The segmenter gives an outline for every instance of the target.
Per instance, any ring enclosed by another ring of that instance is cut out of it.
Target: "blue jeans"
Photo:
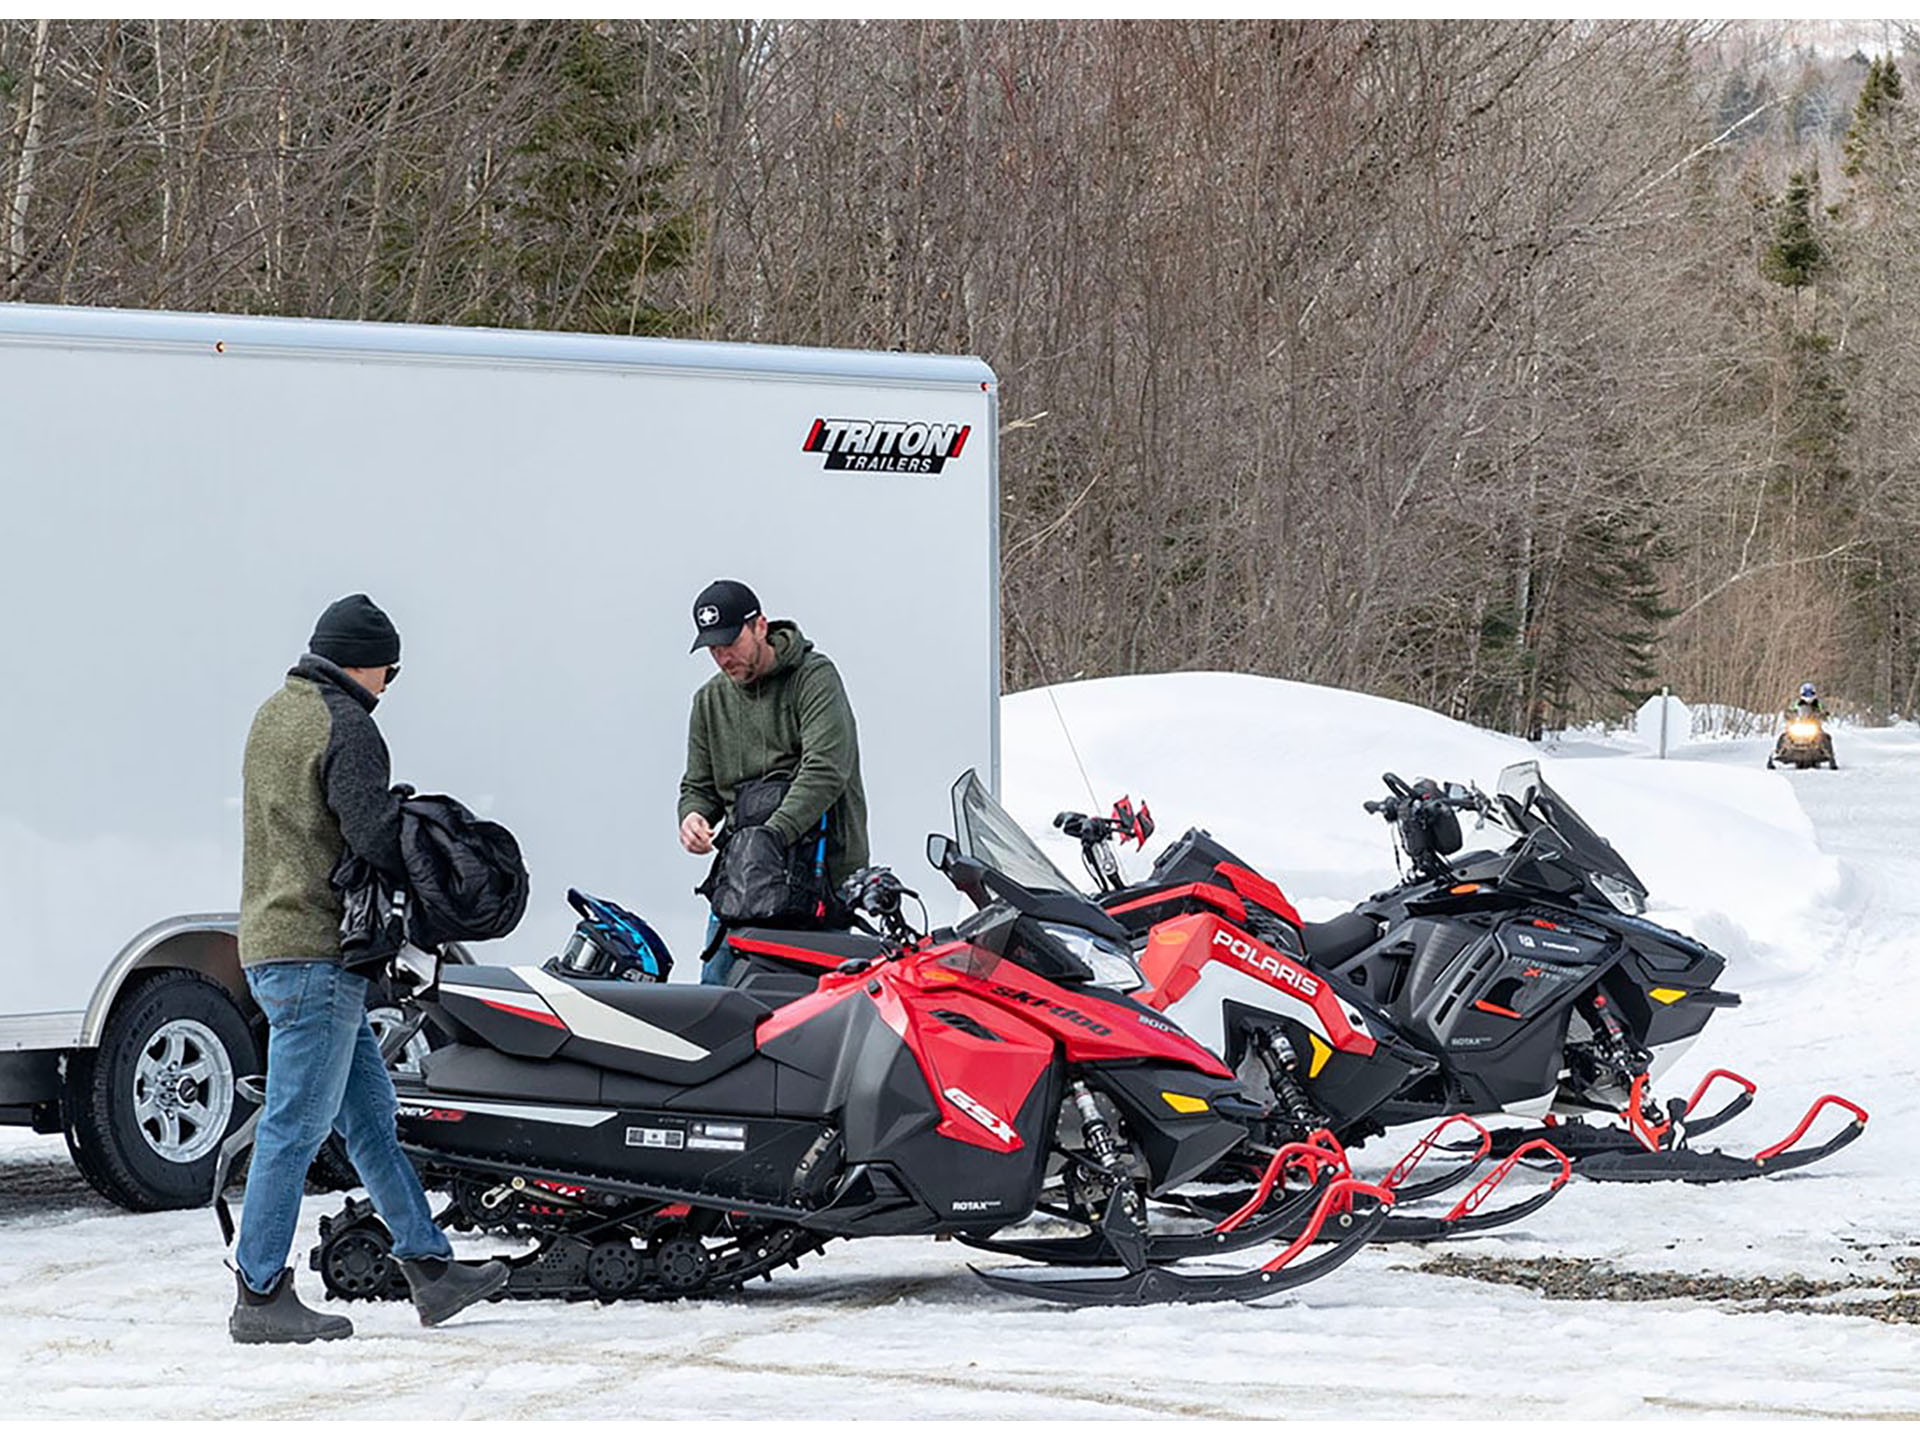
[[[726,973],[736,957],[723,942],[703,964],[700,984],[724,985]],[[717,915],[710,915],[703,943],[703,949],[714,944],[715,937],[722,927],[722,923]]]
[[[366,978],[346,972],[337,962],[290,960],[259,963],[243,973],[270,1026],[265,1099],[255,1139],[234,1259],[241,1276],[256,1293],[268,1292],[285,1265],[298,1221],[307,1170],[331,1128],[342,1134],[349,1156],[393,1240],[393,1253],[401,1258],[451,1257],[453,1248],[436,1224],[417,1175],[396,1141],[396,1095],[366,1015]]]

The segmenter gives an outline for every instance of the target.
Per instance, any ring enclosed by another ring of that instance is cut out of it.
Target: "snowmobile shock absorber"
[[[1252,1042],[1269,1075],[1271,1089],[1290,1119],[1305,1134],[1327,1127],[1328,1122],[1312,1105],[1295,1074],[1298,1064],[1297,1054],[1284,1033],[1277,1030],[1260,1030],[1253,1033]]]
[[[1081,1118],[1083,1135],[1098,1167],[1110,1175],[1118,1177],[1124,1173],[1126,1155],[1123,1147],[1102,1115],[1094,1098],[1083,1081],[1077,1079],[1072,1082],[1071,1095]]]

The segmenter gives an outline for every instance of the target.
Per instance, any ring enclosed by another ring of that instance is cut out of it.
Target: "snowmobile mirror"
[[[927,835],[926,852],[928,863],[943,873],[947,871],[958,857],[958,847],[953,839],[937,833]]]

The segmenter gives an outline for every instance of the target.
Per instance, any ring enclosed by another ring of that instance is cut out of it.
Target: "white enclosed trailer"
[[[998,612],[996,382],[978,359],[427,327],[0,305],[0,1122],[64,1128],[83,1172],[114,1199],[142,1208],[203,1202],[218,1141],[238,1119],[233,1078],[260,1069],[261,1026],[236,965],[240,759],[251,716],[300,654],[318,611],[340,594],[369,592],[402,633],[404,674],[377,710],[399,780],[454,795],[517,833],[534,883],[527,919],[486,958],[538,963],[570,933],[569,885],[611,898],[652,918],[693,980],[705,907],[691,892],[707,865],[678,848],[676,806],[691,693],[715,671],[706,652],[692,653],[691,597],[717,576],[747,580],[774,618],[791,617],[840,668],[858,720],[873,856],[925,892],[924,835],[946,826],[949,783],[969,765],[997,775]]]

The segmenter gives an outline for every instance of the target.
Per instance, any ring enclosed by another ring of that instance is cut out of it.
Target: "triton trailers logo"
[[[803,445],[803,452],[823,455],[826,470],[940,474],[947,460],[959,458],[972,428],[968,425],[916,421],[816,418]]]

